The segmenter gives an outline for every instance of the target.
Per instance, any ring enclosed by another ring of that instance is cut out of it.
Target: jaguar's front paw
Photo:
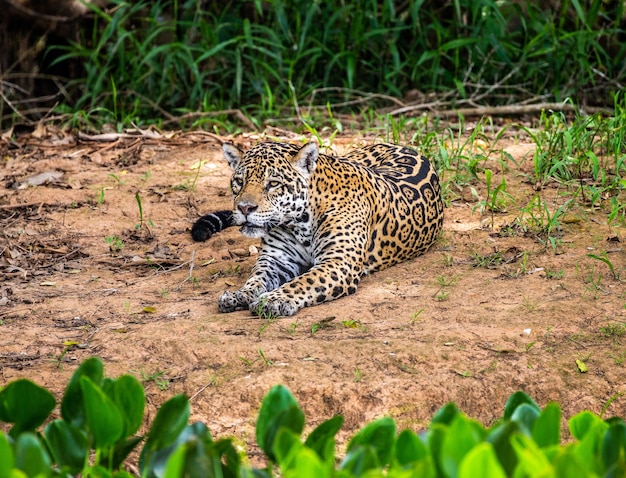
[[[250,311],[261,318],[269,319],[294,315],[300,308],[296,305],[281,297],[277,294],[271,293],[266,293],[251,301],[248,306]]]
[[[248,301],[245,295],[241,291],[237,290],[238,291],[226,291],[219,297],[218,302],[218,310],[223,313],[232,312],[238,310],[244,310],[248,308]]]

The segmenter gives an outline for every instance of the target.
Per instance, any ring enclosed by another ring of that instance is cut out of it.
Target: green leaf
[[[217,472],[222,470],[219,458],[206,450],[203,441],[196,437],[180,446],[185,450],[184,467],[180,477],[199,478],[218,476],[222,476],[222,474]]]
[[[72,376],[64,394],[61,405],[61,412],[63,419],[80,428],[84,426],[85,422],[85,405],[83,399],[83,394],[79,379],[84,376],[89,378],[95,385],[100,386],[103,380],[103,366],[101,361],[96,357],[91,357],[82,362]]]
[[[112,445],[122,437],[124,423],[121,411],[113,401],[104,393],[102,389],[86,376],[80,377],[80,383],[83,395],[87,426],[93,437],[93,444],[95,449],[103,449]]]
[[[590,432],[603,434],[604,430],[598,430],[598,426],[601,428],[608,429],[608,427],[602,419],[590,411],[583,411],[570,419],[568,424],[571,433],[577,440],[581,440]]]
[[[143,439],[143,437],[139,436],[132,436],[121,442],[116,443],[113,452],[112,467],[115,469],[120,467],[128,456]]]
[[[458,478],[474,478],[482,476],[492,478],[505,478],[507,475],[499,462],[493,447],[490,443],[483,442],[470,450],[463,459],[458,469]]]
[[[34,433],[26,432],[19,435],[15,444],[15,467],[23,472],[29,477],[46,477],[51,475],[51,461],[44,444],[38,438]]]
[[[190,411],[189,402],[186,396],[181,394],[173,397],[164,403],[158,411],[147,437],[146,442],[142,450],[139,461],[139,466],[142,476],[145,470],[149,467],[151,458],[155,451],[163,449],[172,444],[185,428],[189,419]]]
[[[294,406],[279,413],[274,419],[270,428],[268,429],[264,439],[265,443],[272,449],[268,450],[264,450],[269,458],[274,461],[275,460],[274,447],[277,434],[283,427],[291,431],[299,437],[304,427],[304,416],[302,411],[298,406]]]
[[[7,436],[4,432],[0,431],[0,478],[4,478],[9,476],[9,472],[14,468],[15,464],[15,460],[12,449],[11,444]]]
[[[520,425],[516,422],[510,421],[506,421],[499,424],[490,430],[486,439],[486,441],[492,444],[497,456],[507,475],[511,476],[518,462],[517,456],[511,444],[511,438],[520,431]]]
[[[107,393],[123,413],[124,423],[124,429],[123,436],[127,437],[136,433],[139,429],[143,421],[145,405],[145,395],[144,390],[140,382],[134,377],[128,375],[124,375],[117,378],[112,384]]]
[[[322,423],[311,432],[304,443],[305,446],[315,451],[322,460],[326,462],[330,460],[334,461],[335,449],[335,437],[343,424],[344,420],[341,415],[337,415]]]
[[[10,383],[0,391],[0,420],[9,423],[15,423],[8,435],[15,439],[21,433],[27,431],[33,431],[44,422],[56,405],[56,401],[53,395],[47,390],[26,379],[20,379]]]
[[[581,458],[576,447],[570,446],[564,448],[555,446],[556,450],[552,457],[548,456],[549,459],[553,466],[557,476],[562,477],[594,476],[595,471],[594,470],[593,464]]]
[[[392,455],[396,432],[396,426],[395,422],[392,418],[386,417],[370,423],[357,433],[350,441],[347,447],[349,453],[355,446],[370,446],[375,452],[378,463],[383,467],[390,463]]]
[[[514,412],[519,406],[523,404],[527,404],[533,408],[535,408],[538,414],[542,411],[540,408],[532,398],[525,393],[521,391],[517,391],[510,396],[506,403],[503,417],[506,421],[506,419],[511,419]]]
[[[431,423],[433,424],[437,423],[445,425],[451,424],[453,420],[460,412],[456,405],[453,403],[448,403],[439,409],[433,416]]]
[[[293,395],[283,385],[278,385],[271,388],[263,400],[257,421],[256,428],[256,438],[259,446],[270,460],[274,461],[275,457],[273,451],[274,440],[278,431],[281,427],[286,427],[299,436],[304,428],[304,415]]]
[[[626,471],[626,425],[622,422],[618,422],[611,425],[604,435],[601,445],[601,458],[607,471],[612,471],[612,476],[625,476],[621,473],[617,474],[617,470]]]
[[[448,432],[449,426],[439,423],[435,423],[431,422],[430,426],[426,434],[426,442],[437,471],[437,476],[442,476],[443,472],[441,466],[441,453],[443,441]]]
[[[142,475],[153,476],[163,476],[169,460],[172,454],[180,448],[183,448],[191,453],[196,453],[189,447],[194,447],[198,443],[203,443],[205,446],[212,443],[211,435],[206,425],[200,422],[195,423],[187,426],[175,437],[173,441],[167,444],[162,444],[162,448],[155,449],[149,456],[149,460],[143,468]],[[195,445],[186,445],[193,442]],[[188,463],[186,457],[184,463]],[[184,456],[187,457],[187,451]]]
[[[345,456],[339,468],[348,472],[357,477],[362,475],[369,470],[377,470],[381,468],[380,464],[377,457],[377,453],[376,449],[368,445],[359,445],[353,447]]]
[[[44,434],[50,451],[53,456],[56,463],[65,470],[74,475],[78,474],[82,471],[87,459],[89,451],[87,436],[84,431],[63,420],[55,420],[46,426]]]
[[[297,435],[290,430],[284,427],[282,427],[277,434],[274,442],[273,451],[276,458],[276,462],[280,467],[284,471],[290,468],[290,466],[296,455],[304,446],[301,441],[299,435]]]
[[[471,420],[460,413],[455,417],[443,439],[441,450],[441,465],[442,469],[447,476],[456,476],[458,471],[458,467],[467,453],[474,447],[483,441],[486,433],[480,424]]]
[[[285,478],[323,478],[333,476],[330,472],[326,470],[318,455],[313,450],[305,448],[301,448],[295,456],[293,466],[284,473]]]
[[[532,406],[531,404],[526,403],[522,403],[518,406],[517,406],[511,417],[511,421],[516,422],[520,424],[520,428],[526,435],[530,436],[535,423],[541,412],[541,410]]]
[[[214,442],[209,439],[208,433],[201,433],[205,438],[195,434],[191,435],[190,439],[179,445],[175,446],[166,463],[159,471],[155,470],[155,476],[171,476],[195,478],[218,477],[234,478],[240,476],[239,466],[240,462],[238,455],[230,440],[226,439]],[[147,476],[153,476],[150,472]]]
[[[184,446],[180,446],[170,455],[167,461],[163,475],[162,474],[163,478],[179,478],[183,476],[183,472],[185,464],[185,456],[186,450]]]
[[[531,438],[521,434],[514,434],[511,438],[511,444],[516,454],[519,461],[515,472],[515,476],[554,476],[554,469],[544,454]]]
[[[600,455],[600,451],[604,435],[609,426],[604,423],[597,423],[592,425],[590,430],[586,433],[583,439],[570,445],[574,450],[575,455],[579,458],[584,470],[601,475],[605,470]]]
[[[232,439],[221,439],[214,442],[205,442],[205,447],[209,450],[215,453],[217,461],[221,463],[223,475],[228,476],[237,477],[241,476],[241,459],[240,455],[233,445],[232,443]]]
[[[87,478],[113,478],[113,473],[103,465],[94,465],[88,468],[88,473],[85,474]]]
[[[124,470],[117,470],[119,471],[115,471],[112,475],[112,478],[136,478],[135,475],[132,474]]]
[[[549,403],[537,418],[532,429],[532,437],[539,447],[543,448],[553,445],[560,444],[561,409],[559,405],[555,403]]]
[[[412,431],[407,429],[402,431],[397,438],[394,449],[394,455],[396,463],[401,467],[407,467],[428,458],[428,451],[425,445],[419,437]]]

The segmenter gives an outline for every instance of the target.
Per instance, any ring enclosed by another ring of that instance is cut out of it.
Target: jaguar
[[[381,143],[358,148],[342,157],[322,154],[314,141],[302,146],[278,142],[262,142],[245,152],[230,143],[223,143],[223,154],[232,171],[231,188],[234,199],[233,209],[217,211],[200,217],[191,228],[194,241],[204,241],[225,228],[238,225],[244,236],[261,239],[259,255],[248,279],[239,290],[226,290],[218,299],[218,308],[221,313],[247,309],[262,317],[291,316],[304,307],[316,305],[354,293],[363,276],[413,258],[423,253],[433,245],[442,230],[444,211],[438,176],[429,160],[408,147]]]

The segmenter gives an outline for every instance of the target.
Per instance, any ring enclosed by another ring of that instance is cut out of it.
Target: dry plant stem
[[[186,262],[187,263],[180,265],[182,266],[188,263],[189,265],[189,273],[187,277],[179,284],[178,289],[182,288],[183,285],[187,282],[192,280],[193,278],[193,271],[195,264],[194,260],[195,258],[195,250],[192,250],[191,254],[191,258],[190,261]]]
[[[189,271],[188,280],[190,280],[192,279],[194,266],[195,250],[192,250],[192,254],[191,255]]]

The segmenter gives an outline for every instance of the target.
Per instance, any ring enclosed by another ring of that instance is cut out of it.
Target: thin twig
[[[189,402],[193,401],[196,397],[197,396],[213,384],[210,382],[208,383],[202,387],[189,398]]]

